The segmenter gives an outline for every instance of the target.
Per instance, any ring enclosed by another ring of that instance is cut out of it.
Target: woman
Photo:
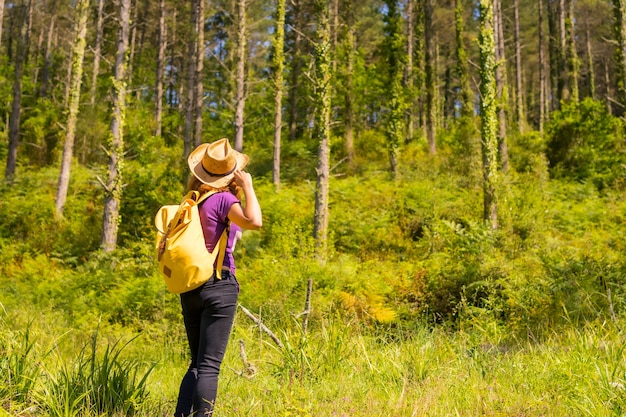
[[[175,416],[189,416],[192,412],[196,416],[212,416],[217,390],[218,376],[233,323],[239,291],[239,285],[235,277],[236,270],[233,255],[233,250],[241,228],[254,230],[262,227],[262,213],[253,186],[250,174],[241,170],[247,165],[249,158],[231,148],[228,140],[224,138],[212,143],[199,145],[188,157],[188,164],[192,175],[189,182],[189,189],[199,191],[201,195],[209,191],[218,191],[200,204],[199,211],[207,249],[212,251],[223,232],[230,225],[229,236],[222,270],[215,273],[211,279],[197,289],[181,294],[182,313],[192,357],[190,366],[181,383]],[[241,191],[245,199],[245,205],[240,202]]]

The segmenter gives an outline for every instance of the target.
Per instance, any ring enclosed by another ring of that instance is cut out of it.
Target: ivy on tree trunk
[[[481,101],[480,106],[482,123],[481,128],[483,171],[483,195],[484,211],[483,218],[490,223],[492,228],[496,229],[498,225],[497,211],[496,187],[498,174],[497,163],[498,147],[497,92],[496,79],[495,75],[496,65],[493,5],[492,0],[479,0],[479,22],[480,26],[478,40],[480,64],[480,85]]]
[[[71,162],[73,154],[76,126],[79,110],[80,93],[82,80],[83,65],[86,43],[87,22],[89,7],[89,0],[79,0],[75,7],[75,36],[71,77],[69,81],[70,86],[69,107],[69,111],[66,126],[66,135],[64,143],[60,174],[59,178],[55,203],[56,212],[58,216],[62,216],[69,186]]]
[[[123,179],[124,151],[124,130],[126,111],[126,80],[127,54],[129,38],[130,0],[120,0],[119,7],[119,30],[118,34],[112,93],[113,99],[113,111],[111,123],[111,132],[109,139],[108,154],[109,158],[108,179],[105,185],[105,194],[103,224],[101,247],[106,253],[115,250],[117,243],[117,236],[120,220],[119,214],[121,202]]]
[[[329,165],[330,153],[330,124],[331,102],[330,90],[331,74],[331,67],[330,30],[328,4],[327,0],[315,0],[315,8],[318,25],[315,52],[314,98],[315,110],[315,137],[319,142],[316,188],[314,223],[314,236],[316,244],[316,255],[323,263],[327,255],[328,223],[329,209],[328,211],[329,181],[330,169]]]

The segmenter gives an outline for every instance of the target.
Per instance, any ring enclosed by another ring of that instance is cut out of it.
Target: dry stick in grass
[[[300,314],[304,316],[303,319],[302,328],[303,334],[307,334],[308,320],[311,310],[311,305],[312,283],[312,278],[309,278],[306,296],[305,307],[304,311]]]
[[[244,365],[244,369],[241,371],[235,371],[235,373],[239,375],[248,379],[253,379],[256,375],[257,369],[252,363],[248,361],[247,356],[245,350],[245,346],[244,341],[240,339],[239,341],[240,347],[240,354],[242,361]]]
[[[268,334],[276,344],[279,348],[283,349],[284,347],[278,337],[268,328],[261,322],[261,320],[254,316],[255,315],[240,304],[239,305],[240,309],[254,322],[258,325],[260,329]]]

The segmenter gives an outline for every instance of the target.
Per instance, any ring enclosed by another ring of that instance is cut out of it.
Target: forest
[[[624,129],[626,102],[626,0],[0,0],[0,161],[6,162],[0,189],[0,416],[173,416],[179,385],[190,361],[178,296],[168,292],[156,265],[154,217],[160,206],[180,202],[190,173],[185,159],[197,145],[226,137],[234,148],[250,156],[249,167],[263,213],[263,228],[244,232],[235,254],[241,291],[235,324],[222,369],[215,416],[622,416],[626,411],[626,147]]]

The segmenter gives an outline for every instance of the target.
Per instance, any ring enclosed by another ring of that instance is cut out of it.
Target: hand
[[[247,187],[248,186],[252,186],[252,178],[250,174],[247,172],[238,170],[234,172],[234,179],[236,184],[243,189]]]

